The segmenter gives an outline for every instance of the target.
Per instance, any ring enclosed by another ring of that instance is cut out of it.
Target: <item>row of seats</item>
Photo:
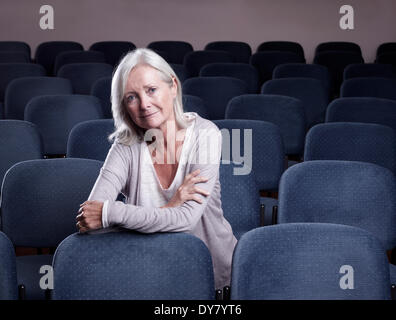
[[[83,47],[80,43],[72,41],[50,41],[39,44],[34,55],[34,61],[45,66],[48,71],[53,65],[57,54],[67,51],[84,51]],[[182,64],[185,55],[195,50],[189,42],[181,41],[155,41],[148,44],[147,47],[164,55],[167,60],[171,63]],[[248,43],[240,41],[213,41],[204,46],[204,50],[211,51],[223,51],[231,53],[235,62],[249,63],[249,59],[252,54],[252,49]],[[91,44],[87,51],[94,51],[104,53],[106,62],[115,65],[124,53],[136,48],[136,45],[129,41],[102,41]],[[303,58],[305,63],[304,50],[300,43],[289,41],[267,41],[260,44],[255,53],[269,51],[291,52]],[[362,55],[362,50],[358,44],[351,42],[332,41],[318,44],[315,50],[315,57],[322,52],[337,51],[351,52]],[[27,43],[18,41],[0,41],[0,53],[19,52],[24,54],[30,61],[31,51],[30,47]],[[387,42],[378,46],[376,53],[377,60],[387,54],[394,54],[396,51],[396,43],[392,42]]]
[[[278,300],[293,299],[372,299],[385,300],[390,298],[389,283],[389,270],[383,248],[379,240],[368,232],[359,228],[341,225],[322,223],[290,223],[254,229],[243,236],[236,248],[233,259],[233,268],[230,298],[240,300],[274,299]],[[52,299],[65,300],[99,299],[196,300],[209,300],[215,298],[213,290],[213,274],[210,254],[204,243],[192,235],[181,233],[144,235],[131,232],[119,232],[96,235],[83,236],[74,234],[66,238],[57,249],[53,262],[55,273]],[[0,232],[0,247],[4,271],[0,275],[1,286],[0,294],[3,299],[15,299],[17,295],[16,286],[15,259],[12,244],[4,234]],[[348,279],[342,279],[348,271]]]
[[[360,118],[365,117],[366,121],[370,120],[388,125],[395,128],[393,111],[395,102],[396,81],[392,79],[378,78],[355,78],[344,81],[341,90],[341,98],[335,99],[329,105],[327,96],[318,80],[305,78],[284,78],[271,80],[265,83],[260,94],[247,94],[240,80],[223,77],[200,77],[187,80],[183,86],[185,111],[195,111],[206,119],[217,120],[231,118],[264,120],[275,123],[281,130],[287,155],[299,155],[303,154],[304,138],[307,130],[316,124],[326,121],[342,121],[348,117],[352,120],[357,108],[366,111],[356,116]],[[104,96],[109,95],[111,78],[100,79],[93,87],[92,92],[95,96],[71,94],[70,84],[65,78],[23,78],[14,80],[8,88],[5,106],[6,118],[25,120],[36,124],[44,139],[45,154],[65,154],[67,139],[71,129],[78,123],[84,121],[111,117],[110,104]],[[388,117],[383,117],[379,110],[387,113]],[[26,86],[31,89],[23,91]],[[346,105],[355,107],[342,107]],[[338,116],[340,112],[345,114]]]
[[[266,81],[260,89],[258,82],[258,75],[252,66],[245,64],[229,64],[218,63],[206,65],[202,68],[199,77],[185,78],[183,82],[183,90],[185,94],[201,97],[206,105],[206,112],[203,116],[213,120],[224,118],[224,112],[227,104],[231,98],[246,94],[264,93],[291,96],[302,100],[306,113],[308,127],[324,120],[324,110],[328,102],[332,100],[328,71],[325,67],[317,65],[299,64],[283,64],[276,67],[271,80]],[[7,119],[24,119],[24,113],[26,106],[31,99],[39,95],[79,94],[96,96],[101,100],[103,117],[112,118],[110,98],[112,68],[109,64],[91,63],[71,64],[62,67],[57,77],[44,77],[42,67],[31,64],[0,64],[0,100],[5,102],[0,104],[0,117]],[[368,96],[391,99],[395,99],[395,89],[396,83],[391,66],[375,64],[348,65],[344,72],[344,78],[340,90],[340,97],[351,97]]]
[[[396,267],[387,261],[386,251],[396,246],[395,226],[396,184],[393,173],[388,169],[372,163],[332,160],[302,162],[286,170],[281,179],[279,190],[279,205],[276,221],[279,225],[260,227],[258,209],[258,189],[254,181],[254,174],[239,176],[233,174],[234,166],[221,164],[220,177],[222,188],[222,204],[225,217],[229,220],[239,241],[234,254],[231,288],[231,299],[389,299],[395,279]],[[74,158],[24,161],[13,166],[6,174],[2,188],[2,212],[1,221],[3,249],[1,278],[4,298],[15,299],[18,285],[20,297],[28,299],[43,299],[46,291],[40,286],[42,275],[39,271],[42,266],[54,266],[54,299],[214,299],[212,266],[209,252],[203,243],[193,236],[181,233],[144,235],[128,232],[87,235],[75,235],[75,210],[88,194],[102,165],[100,161]],[[55,254],[28,255],[15,257],[13,246],[57,248]],[[341,286],[343,265],[350,269],[349,290]]]
[[[279,41],[262,43],[258,48],[257,52],[253,54],[249,45],[243,42],[221,41],[209,43],[204,50],[194,51],[190,43],[179,41],[159,41],[148,44],[148,47],[156,51],[184,75],[181,77],[196,77],[204,65],[211,63],[235,63],[244,65],[248,64],[256,69],[260,86],[266,81],[270,79],[274,69],[278,64],[293,63],[306,63],[304,53],[300,44],[293,42]],[[37,47],[35,62],[43,66],[47,75],[57,75],[62,66],[73,63],[101,63],[114,67],[122,56],[136,46],[130,42],[122,42],[110,41],[96,43],[91,46],[88,51],[84,51],[81,44],[74,42],[46,42]],[[342,80],[343,71],[347,65],[364,63],[360,47],[356,43],[342,42],[328,42],[319,44],[316,49],[313,63],[327,67],[330,73],[330,81],[332,94],[337,94]],[[396,63],[393,43],[385,43],[378,48],[378,55],[375,62],[379,64],[390,64],[394,66]],[[2,60],[0,50],[0,62],[29,62],[30,60],[17,59],[18,55],[12,55],[13,52],[2,52],[6,55]],[[21,45],[20,50],[26,51],[26,46]],[[13,50],[17,50],[13,44]]]

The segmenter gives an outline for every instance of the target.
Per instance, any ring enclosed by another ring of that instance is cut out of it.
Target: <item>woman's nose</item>
[[[145,96],[141,96],[140,101],[140,108],[144,110],[148,108],[150,108],[151,104],[149,97]]]

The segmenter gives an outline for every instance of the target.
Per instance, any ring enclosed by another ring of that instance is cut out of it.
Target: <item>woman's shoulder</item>
[[[121,153],[130,155],[135,153],[138,152],[139,152],[141,143],[139,140],[134,140],[132,141],[128,144],[126,144],[116,140],[115,139],[112,143],[111,148],[112,149],[116,150]]]
[[[218,127],[211,121],[207,119],[203,118],[196,113],[194,112],[186,112],[188,113],[184,113],[184,114],[188,120],[194,121],[194,131],[199,134],[199,131],[210,130],[219,131]]]

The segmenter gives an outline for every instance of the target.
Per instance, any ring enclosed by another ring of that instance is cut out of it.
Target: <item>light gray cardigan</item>
[[[216,289],[221,289],[225,286],[230,284],[232,255],[237,241],[232,232],[232,228],[223,215],[221,204],[219,173],[219,167],[221,152],[221,133],[213,123],[195,114],[196,118],[191,141],[193,145],[191,154],[186,164],[186,174],[200,168],[200,176],[208,177],[208,182],[196,184],[210,193],[207,197],[200,196],[204,203],[200,204],[195,201],[187,201],[182,206],[171,208],[160,208],[137,206],[137,192],[141,182],[139,172],[140,144],[145,142],[135,143],[129,146],[118,143],[113,143],[88,200],[108,201],[107,214],[107,222],[110,227],[117,226],[145,233],[164,232],[185,232],[195,235],[205,243],[211,254],[213,263]],[[215,162],[201,163],[207,154],[207,146],[211,147],[211,156],[215,155]],[[126,197],[126,203],[115,200],[121,191]]]

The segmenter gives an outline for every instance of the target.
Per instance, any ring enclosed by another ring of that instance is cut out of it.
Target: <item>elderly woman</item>
[[[181,85],[175,73],[163,58],[149,49],[137,49],[127,54],[122,60],[113,75],[111,93],[112,109],[116,130],[110,137],[115,139],[88,200],[82,204],[77,217],[77,226],[81,232],[116,226],[134,230],[145,233],[162,232],[187,232],[199,237],[208,247],[213,260],[216,290],[230,284],[232,254],[237,241],[228,222],[222,214],[219,177],[219,167],[221,152],[221,133],[214,124],[195,113],[183,113]],[[126,196],[126,203],[116,200],[120,192]]]

